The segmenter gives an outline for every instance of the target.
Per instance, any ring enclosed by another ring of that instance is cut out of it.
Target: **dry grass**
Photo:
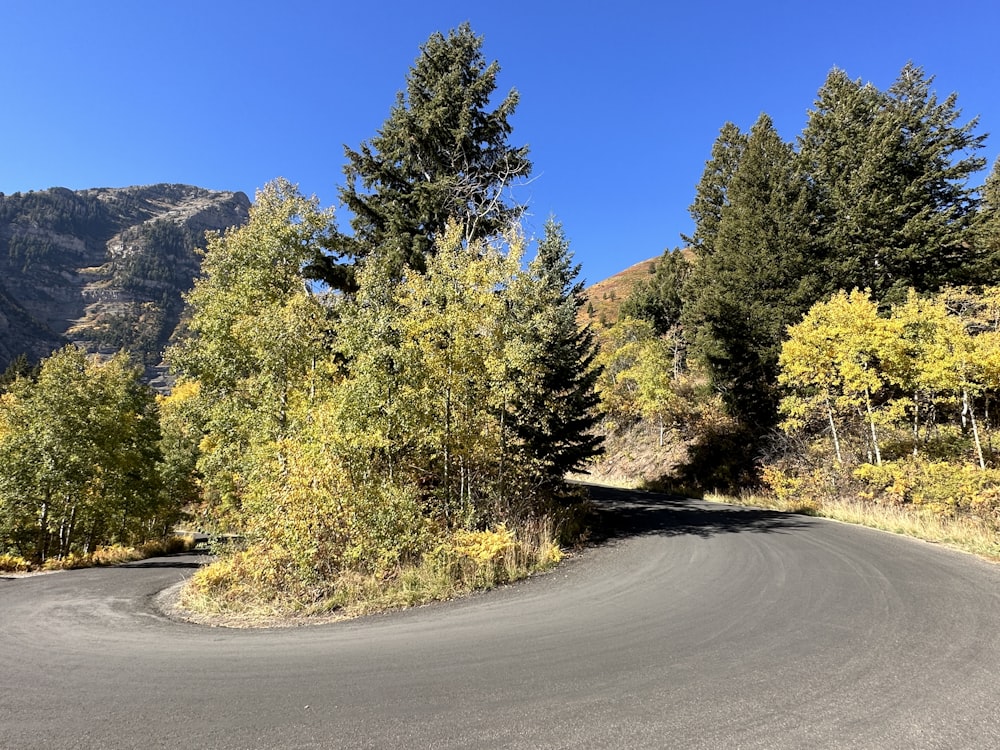
[[[711,494],[704,498],[709,501],[765,508],[826,518],[917,538],[925,541],[942,544],[993,561],[1000,561],[1000,531],[979,519],[967,517],[951,517],[898,505],[882,505],[856,500],[846,500],[822,502],[793,500],[785,501],[770,495],[750,495],[739,497]]]
[[[584,290],[584,304],[580,307],[579,320],[584,323],[588,322],[597,327],[608,327],[617,322],[621,305],[630,295],[637,282],[651,277],[653,268],[660,258],[653,258],[634,265],[608,278],[591,285]],[[592,307],[593,313],[588,313]]]
[[[423,557],[419,562],[385,574],[367,574],[342,570],[333,581],[323,582],[313,590],[322,593],[310,599],[305,588],[293,586],[282,586],[280,573],[273,581],[267,581],[266,560],[248,559],[240,553],[222,558],[197,572],[179,592],[174,614],[194,622],[231,627],[282,627],[323,623],[448,600],[517,581],[551,568],[560,561],[563,553],[556,541],[554,524],[546,518],[512,531],[462,532]]]
[[[57,571],[100,566],[111,566],[168,554],[190,550],[193,545],[193,539],[174,535],[165,539],[150,541],[136,547],[126,546],[116,544],[105,547],[98,547],[94,552],[87,554],[74,552],[62,558],[50,558],[40,565],[34,564],[18,556],[8,554],[0,555],[0,571],[17,572]]]

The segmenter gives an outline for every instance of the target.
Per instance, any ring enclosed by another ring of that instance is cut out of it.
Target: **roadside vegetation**
[[[191,551],[194,547],[193,538],[182,535],[174,535],[161,539],[143,543],[137,546],[126,546],[119,544],[98,547],[92,552],[72,552],[62,557],[52,557],[40,563],[9,552],[0,555],[0,572],[13,573],[31,573],[117,565],[167,555]]]
[[[746,133],[730,122],[722,127],[690,209],[696,228],[685,249],[667,252],[623,300],[616,315],[593,321],[602,344],[600,391],[607,450],[593,476],[656,489],[833,517],[944,542],[996,559],[1000,534],[1000,460],[997,443],[1000,211],[1000,162],[981,186],[971,180],[984,166],[976,119],[961,124],[956,95],[939,100],[923,70],[908,64],[886,92],[833,70],[817,95],[807,126],[794,143],[782,142],[765,114]]]
[[[408,77],[405,94],[375,138],[349,154],[342,200],[353,212],[350,235],[339,230],[333,216],[281,179],[259,191],[247,225],[209,238],[200,276],[187,300],[187,333],[168,353],[180,380],[168,404],[191,424],[191,474],[198,477],[197,521],[206,528],[240,535],[245,544],[194,575],[181,598],[190,609],[229,615],[356,613],[389,606],[406,606],[515,580],[554,565],[577,526],[584,500],[562,478],[601,450],[593,431],[596,345],[588,328],[577,325],[581,288],[563,228],[552,218],[537,241],[523,237],[516,222],[523,208],[506,197],[530,169],[525,149],[507,143],[516,91],[489,110],[498,67],[481,58],[481,40],[466,27],[430,39]]]
[[[0,562],[9,569],[107,564],[159,548],[179,523],[234,540],[189,580],[179,598],[193,612],[234,622],[344,616],[428,602],[510,582],[553,566],[586,533],[587,493],[565,479],[579,477],[833,517],[913,534],[996,558],[1000,508],[996,407],[1000,393],[1000,166],[980,186],[970,182],[985,166],[975,119],[962,124],[954,95],[939,101],[922,69],[908,64],[886,92],[832,70],[797,141],[785,143],[765,114],[746,133],[730,122],[722,126],[690,209],[696,227],[686,246],[628,271],[629,283],[605,283],[599,300],[586,299],[562,224],[550,217],[539,237],[526,237],[515,190],[531,176],[527,148],[509,143],[517,91],[495,98],[499,66],[483,59],[480,39],[466,26],[428,39],[383,127],[348,156],[340,202],[350,211],[350,230],[284,178],[259,190],[246,225],[207,236],[201,268],[167,357],[177,381],[168,397],[154,397],[125,353],[101,362],[69,347],[0,381]]]

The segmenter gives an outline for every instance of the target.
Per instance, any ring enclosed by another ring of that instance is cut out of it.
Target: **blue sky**
[[[0,191],[7,193],[60,186],[76,189],[174,182],[252,193],[271,179],[284,176],[327,205],[336,205],[346,145],[355,148],[382,124],[424,40],[468,21],[483,38],[486,58],[500,62],[499,89],[521,92],[511,143],[530,145],[535,178],[515,195],[530,206],[525,229],[538,234],[550,213],[561,221],[587,281],[594,282],[681,243],[679,235],[693,229],[687,209],[718,130],[728,120],[746,130],[765,111],[787,141],[799,134],[819,88],[833,66],[885,89],[909,60],[925,68],[941,98],[956,91],[964,121],[980,115],[979,133],[998,131],[981,153],[992,164],[1000,153],[1000,2],[970,0],[955,6],[924,0],[909,2],[730,2],[550,2],[546,0],[476,3],[444,1],[347,3],[317,0],[176,0],[156,3],[131,0],[0,0]]]

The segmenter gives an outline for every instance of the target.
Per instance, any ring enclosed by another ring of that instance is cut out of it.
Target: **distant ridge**
[[[251,201],[241,192],[213,191],[187,185],[159,184],[124,188],[96,188],[78,191],[59,188],[0,196],[0,371],[22,353],[35,362],[70,340],[92,352],[110,353],[126,347],[152,372],[180,319],[183,293],[190,289],[200,264],[195,248],[205,246],[205,231],[220,231],[246,222]]]

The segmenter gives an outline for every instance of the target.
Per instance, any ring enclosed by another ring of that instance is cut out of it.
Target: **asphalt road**
[[[1000,567],[923,543],[836,523],[763,511],[601,490],[610,526],[606,539],[545,576],[461,601],[318,627],[245,631],[176,623],[157,611],[156,594],[189,574],[199,559],[173,556],[113,569],[95,569],[0,581],[0,746],[13,750],[85,748],[972,748],[1000,748]]]

